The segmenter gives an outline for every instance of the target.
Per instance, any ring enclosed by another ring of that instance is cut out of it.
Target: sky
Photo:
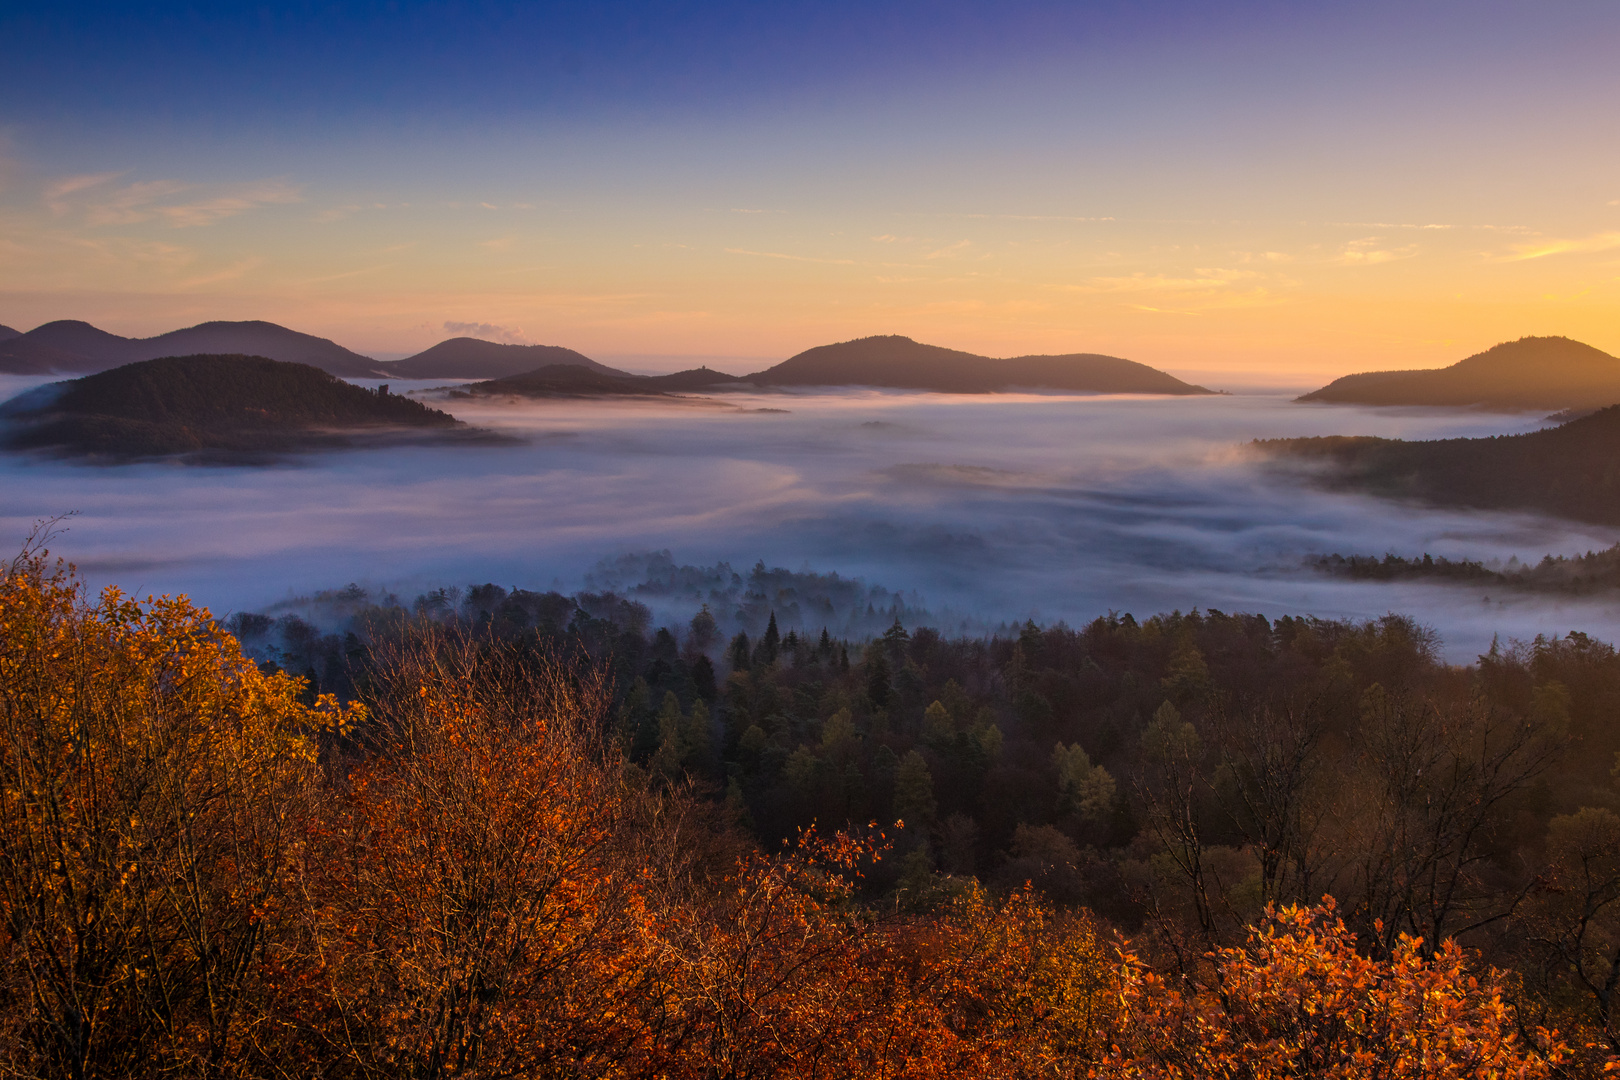
[[[1620,8],[1609,0],[1440,3],[970,3],[80,4],[10,0],[0,17],[0,323],[18,329],[74,317],[125,335],[149,335],[210,319],[269,319],[384,359],[410,354],[455,333],[558,345],[651,371],[708,363],[742,372],[828,342],[887,332],[995,356],[1082,351],[1120,355],[1207,382],[1314,382],[1368,368],[1438,366],[1524,334],[1564,334],[1620,354]]]

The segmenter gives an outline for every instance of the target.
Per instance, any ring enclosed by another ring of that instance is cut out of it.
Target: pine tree
[[[906,647],[910,640],[910,635],[901,623],[900,619],[897,614],[893,624],[883,635],[883,640],[885,647],[891,656],[896,660],[903,656]]]
[[[901,760],[896,774],[893,806],[896,818],[913,827],[926,827],[933,819],[937,811],[937,803],[934,792],[931,773],[926,761],[918,751],[912,750]]]
[[[746,632],[739,632],[731,643],[730,652],[731,666],[733,671],[748,671],[750,667],[750,644]]]
[[[884,649],[875,646],[868,649],[866,660],[866,685],[868,699],[874,709],[883,710],[888,708],[892,698],[890,683],[890,668]]]
[[[781,638],[773,610],[769,619],[768,625],[760,642],[755,659],[764,664],[768,665],[776,662],[780,653]]]

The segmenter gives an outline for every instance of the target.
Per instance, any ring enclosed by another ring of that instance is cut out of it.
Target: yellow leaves
[[[1240,1073],[1261,1080],[1319,1070],[1346,1077],[1373,1076],[1415,1080],[1512,1075],[1528,1079],[1548,1076],[1564,1048],[1545,1032],[1540,1046],[1525,1046],[1500,995],[1501,973],[1469,971],[1468,958],[1454,941],[1443,942],[1432,960],[1423,957],[1421,939],[1403,936],[1392,959],[1379,962],[1356,953],[1354,941],[1328,900],[1318,907],[1269,910],[1267,925],[1252,933],[1246,945],[1210,953],[1213,974],[1208,984],[1180,993],[1147,978],[1126,989],[1131,1015],[1132,1048],[1114,1056],[1113,1065],[1122,1076]]]

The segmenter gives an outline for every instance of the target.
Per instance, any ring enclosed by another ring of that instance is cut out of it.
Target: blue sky
[[[1337,371],[1373,352],[1408,364],[1442,363],[1506,337],[1559,331],[1620,352],[1619,5],[1577,2],[1438,4],[596,4],[6,5],[0,23],[0,324],[79,316],[124,333],[153,333],[206,318],[271,318],[382,356],[437,341],[447,321],[501,325],[510,335],[614,355],[771,357],[859,333],[895,332],[987,352],[1104,350],[1179,370]]]

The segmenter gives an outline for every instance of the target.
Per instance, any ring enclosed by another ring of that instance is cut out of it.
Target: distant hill
[[[681,392],[722,389],[732,385],[747,382],[744,378],[731,375],[703,366],[696,369],[689,369],[665,375],[645,377],[647,384],[661,391]]]
[[[1507,410],[1537,410],[1592,409],[1620,403],[1620,359],[1567,337],[1528,337],[1499,345],[1444,368],[1360,373],[1346,376],[1296,400],[1303,402],[1348,403],[1375,405],[1470,406]]]
[[[0,406],[0,419],[6,420],[5,443],[10,449],[45,449],[67,454],[119,459],[168,455],[259,454],[350,445],[350,435],[416,432],[445,433],[466,427],[452,417],[408,398],[354,386],[312,366],[241,355],[196,355],[143,361],[29,391]]]
[[[1042,355],[997,359],[920,343],[904,336],[875,336],[810,349],[766,370],[746,377],[747,381],[766,386],[855,385],[961,393],[989,392],[1022,387],[1104,393],[1207,394],[1212,392],[1137,362],[1098,354]]]
[[[94,373],[128,363],[180,355],[253,355],[281,361],[308,364],[344,378],[386,377],[376,362],[327,340],[263,321],[211,322],[145,339],[119,337],[76,319],[52,322],[0,342],[0,374]]]
[[[1321,467],[1320,482],[1331,488],[1452,505],[1501,510],[1531,510],[1601,524],[1620,524],[1620,406],[1612,406],[1556,427],[1515,436],[1427,441],[1408,441],[1370,437],[1327,437],[1256,441],[1256,449],[1276,457]]]
[[[492,379],[518,375],[555,365],[574,365],[602,375],[629,377],[628,373],[600,364],[573,350],[558,346],[502,344],[468,337],[459,337],[447,340],[411,357],[378,365],[389,376],[400,378]]]
[[[605,374],[573,364],[554,364],[515,376],[479,382],[460,387],[454,393],[460,396],[498,396],[507,395],[536,398],[642,395],[662,396],[667,394],[718,388],[741,381],[738,377],[711,370],[705,367],[661,376],[636,376],[623,373]]]
[[[0,342],[6,341],[20,336],[20,332],[8,326],[0,325]]]

